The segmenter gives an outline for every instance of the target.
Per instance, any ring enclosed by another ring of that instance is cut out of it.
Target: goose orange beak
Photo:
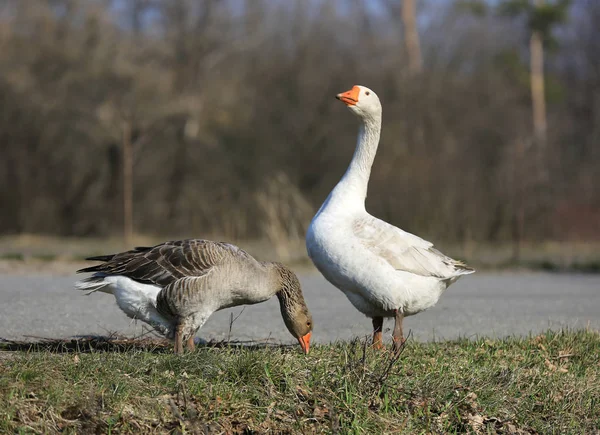
[[[358,102],[359,95],[360,89],[358,86],[352,86],[354,87],[350,90],[336,95],[337,99],[343,102],[348,106],[352,106],[357,104]]]
[[[311,334],[311,332],[310,332],[303,337],[299,337],[298,340],[302,349],[306,355],[309,353]]]

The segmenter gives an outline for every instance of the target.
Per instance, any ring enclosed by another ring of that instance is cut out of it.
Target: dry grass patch
[[[50,348],[46,346],[19,350],[6,344],[0,363],[0,432],[157,433],[173,432],[244,433],[282,432],[297,433],[378,433],[385,432],[410,433],[594,433],[600,429],[600,336],[593,331],[551,333],[525,339],[458,341],[425,344],[410,342],[397,360],[389,353],[372,350],[361,341],[314,347],[309,356],[301,355],[295,347],[207,346],[180,357],[164,352],[162,346],[134,345],[124,348],[121,342],[113,353],[108,345],[97,346],[93,344]]]

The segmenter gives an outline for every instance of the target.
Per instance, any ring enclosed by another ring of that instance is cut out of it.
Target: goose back
[[[88,258],[88,260],[104,261],[102,264],[81,269],[76,272],[81,273],[95,273],[90,279],[119,275],[127,277],[141,283],[164,287],[184,277],[198,277],[207,274],[213,267],[233,262],[245,264],[249,267],[260,267],[259,263],[245,251],[232,244],[201,239],[190,239],[178,241],[170,241],[151,247],[138,247],[132,250],[115,254]]]

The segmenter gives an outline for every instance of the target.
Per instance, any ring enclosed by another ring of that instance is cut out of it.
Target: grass
[[[0,417],[0,433],[54,432],[79,433],[179,432],[188,433],[282,433],[513,433],[566,434],[597,433],[600,429],[600,334],[589,331],[548,332],[537,337],[431,343],[409,342],[397,360],[388,352],[375,351],[359,341],[314,347],[308,356],[301,355],[296,347],[204,347],[180,357],[169,353],[164,346],[111,344],[85,341],[49,346],[0,345]]]

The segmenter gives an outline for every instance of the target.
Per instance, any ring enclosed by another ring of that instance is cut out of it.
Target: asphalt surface
[[[445,292],[436,306],[427,311],[406,319],[404,325],[405,333],[410,330],[413,338],[420,341],[448,339],[460,337],[497,337],[534,334],[548,329],[573,328],[591,328],[600,331],[600,276],[538,273],[499,274],[477,273],[462,278]],[[134,323],[119,310],[112,295],[97,293],[87,296],[73,288],[76,276],[55,276],[48,274],[1,274],[0,279],[0,338],[10,339],[61,338],[83,335],[106,335],[111,332],[132,336],[143,333],[141,322]],[[324,280],[319,274],[300,274],[306,300],[314,319],[313,343],[324,343],[369,335],[371,331],[371,321],[355,310],[342,293]],[[264,340],[286,343],[293,342],[281,319],[277,298],[273,298],[268,302],[256,305],[225,310],[214,314],[197,335],[203,339]],[[384,326],[386,339],[390,339],[392,320],[387,320]],[[230,313],[238,317],[230,327]]]

